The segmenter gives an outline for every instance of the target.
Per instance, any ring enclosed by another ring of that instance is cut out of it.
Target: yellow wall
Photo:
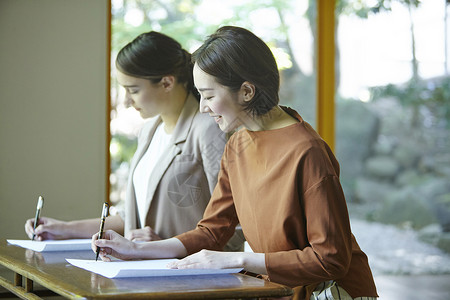
[[[26,219],[34,216],[38,195],[45,197],[44,215],[67,220],[88,217],[99,217],[102,203],[106,198],[107,100],[107,88],[109,0],[0,0],[0,238],[26,238],[23,228]]]

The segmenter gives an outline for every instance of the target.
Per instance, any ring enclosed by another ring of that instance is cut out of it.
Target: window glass
[[[343,0],[336,2],[336,146],[335,152],[341,167],[341,181],[346,197],[354,233],[363,250],[368,254],[371,266],[375,274],[432,274],[450,272],[450,258],[443,250],[450,251],[450,130],[449,25],[447,21],[448,7],[443,0],[412,1],[408,0]],[[316,104],[315,56],[316,50],[316,0],[259,1],[215,0],[112,0],[112,46],[111,177],[111,203],[119,205],[124,198],[129,164],[136,148],[136,134],[144,121],[135,110],[124,106],[124,90],[115,82],[114,61],[118,50],[141,33],[152,30],[165,33],[179,41],[187,51],[194,52],[206,37],[222,25],[234,25],[249,28],[268,43],[276,57],[281,73],[281,104],[295,108],[305,120],[315,126]]]
[[[449,252],[450,209],[450,84],[448,54],[448,26],[446,1],[435,0],[419,1],[356,1],[339,1],[337,28],[337,64],[336,151],[341,167],[341,178],[352,219],[368,221],[367,226],[357,237],[371,239],[366,250],[379,271],[391,273],[440,273],[449,269],[440,265],[448,263],[448,257],[434,248],[429,248],[419,243],[424,241]],[[387,237],[393,245],[389,252],[382,250]],[[389,239],[388,232],[395,234]]]

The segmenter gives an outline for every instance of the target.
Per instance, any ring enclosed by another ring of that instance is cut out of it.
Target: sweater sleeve
[[[303,174],[299,180],[301,206],[304,212],[308,245],[302,249],[296,249],[271,253],[267,253],[265,259],[269,277],[272,281],[292,286],[307,285],[344,277],[349,268],[352,255],[352,237],[347,208],[343,192],[339,180],[338,175],[328,168],[332,165],[329,160],[323,164],[324,156],[319,152],[311,152],[305,159],[301,167]],[[300,237],[290,237],[297,241]],[[320,167],[323,171],[317,171]]]
[[[197,252],[203,249],[216,250],[222,250],[225,245],[235,232],[235,228],[238,223],[238,220],[233,200],[232,193],[228,177],[226,158],[227,149],[226,147],[221,162],[221,167],[219,172],[218,181],[213,193],[210,201],[205,211],[203,219],[199,221],[196,228],[180,235],[176,236],[183,244],[187,250],[188,254]]]

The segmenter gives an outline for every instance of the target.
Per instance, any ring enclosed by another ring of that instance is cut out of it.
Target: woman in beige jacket
[[[210,198],[211,193],[217,181],[220,160],[226,140],[225,136],[214,121],[198,112],[198,93],[193,85],[191,55],[178,42],[163,34],[155,32],[149,32],[140,35],[119,51],[116,61],[118,83],[125,88],[127,103],[135,108],[144,119],[149,119],[139,133],[137,150],[132,160],[126,194],[125,209],[118,214],[107,218],[105,226],[127,236],[131,240],[147,241],[165,239],[195,228],[196,224],[201,218]],[[90,238],[98,229],[98,219],[63,221],[42,217],[35,231],[33,229],[33,219],[28,220],[24,226],[29,237],[35,233],[38,240],[53,239]],[[235,250],[242,248],[243,241],[236,238],[235,245],[229,249]]]

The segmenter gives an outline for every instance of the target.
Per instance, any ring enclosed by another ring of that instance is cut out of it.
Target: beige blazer
[[[133,174],[136,167],[149,145],[157,127],[162,121],[160,117],[148,121],[141,130],[138,139],[138,146],[131,163],[125,202],[125,234],[133,229],[149,226],[162,238],[169,238],[195,228],[197,223],[202,217],[216,183],[220,165],[220,161],[226,141],[226,137],[211,117],[198,111],[199,103],[190,96],[184,106],[173,133],[167,151],[156,164],[148,182],[147,203],[146,207],[147,213],[146,224],[140,224],[133,182]],[[240,249],[243,240],[234,242]]]

